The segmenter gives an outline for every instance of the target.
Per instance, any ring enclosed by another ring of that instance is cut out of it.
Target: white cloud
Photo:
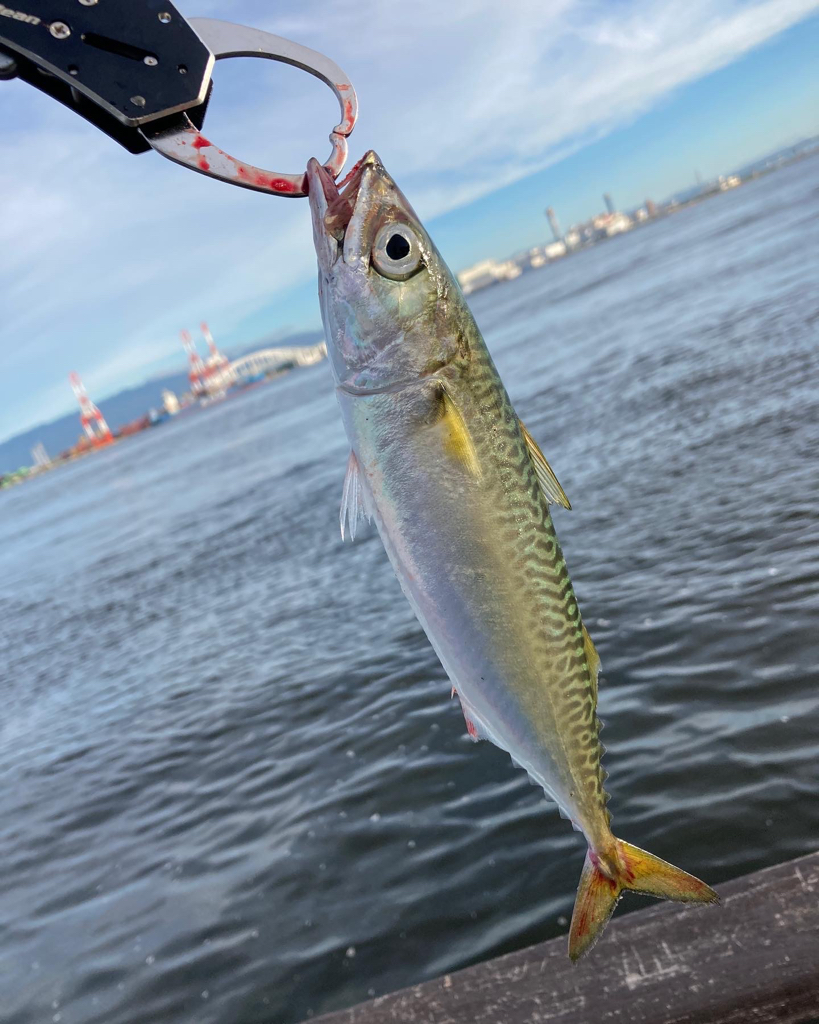
[[[670,91],[737,58],[819,7],[817,0],[635,0],[508,0],[474,0],[468,3],[307,0],[289,9],[258,0],[185,3],[188,14],[205,14],[257,25],[328,53],[350,72],[363,110],[352,144],[353,154],[376,147],[423,217],[431,217],[540,169],[650,108]],[[0,180],[0,437],[34,421],[63,385],[66,371],[77,368],[97,395],[132,382],[178,352],[177,331],[207,317],[221,339],[234,340],[241,321],[314,274],[306,204],[258,196],[185,172],[153,155],[133,157],[64,110],[18,83],[0,83],[0,121],[4,133]],[[240,148],[245,140],[267,147],[265,157],[277,170],[298,169],[315,149],[323,156],[334,107],[329,91],[291,69],[263,64],[248,72],[257,94],[237,87],[244,70],[217,66],[215,100],[206,133],[254,160],[261,154]]]

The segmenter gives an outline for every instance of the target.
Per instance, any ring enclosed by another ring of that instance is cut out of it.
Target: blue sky
[[[447,7],[438,0],[416,0],[410,6],[376,0],[304,0],[270,5],[262,0],[192,0],[178,5],[184,14],[220,17],[267,29],[325,52],[345,68],[358,90],[362,114],[351,141],[352,158],[373,146],[411,200],[454,270],[488,256],[502,256],[548,238],[543,208],[553,204],[564,226],[599,211],[605,190],[625,209],[649,197],[659,199],[693,182],[695,170],[708,178],[819,129],[819,0],[549,0],[471,0]],[[67,373],[77,368],[93,397],[101,398],[158,372],[185,365],[177,331],[206,319],[224,348],[244,346],[261,336],[320,326],[307,203],[257,195],[191,174],[152,154],[134,157],[30,87],[0,82],[3,157],[0,179],[0,439],[72,409]],[[337,109],[330,90],[295,70],[260,60],[218,63],[206,134],[229,151],[274,170],[298,170],[313,153],[323,158]]]

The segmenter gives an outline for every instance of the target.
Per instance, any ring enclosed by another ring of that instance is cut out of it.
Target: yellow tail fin
[[[615,839],[608,855],[599,855],[590,850],[587,853],[576,898],[569,936],[569,956],[574,962],[593,946],[609,919],[623,891],[631,890],[663,898],[685,902],[718,903],[720,899],[711,888],[698,879],[665,861],[621,840]]]

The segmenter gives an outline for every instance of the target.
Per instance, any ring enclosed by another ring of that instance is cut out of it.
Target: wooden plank
[[[819,1020],[819,857],[819,852],[730,882],[720,888],[721,907],[690,907],[665,903],[614,920],[594,950],[576,966],[567,961],[565,936],[342,1011],[314,1018],[311,1024],[549,1024],[756,1024],[817,1024]]]

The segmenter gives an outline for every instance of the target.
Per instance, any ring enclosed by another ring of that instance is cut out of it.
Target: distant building
[[[613,202],[611,195],[609,193],[605,193],[603,196],[604,203],[606,207],[608,213],[612,215],[616,213],[616,209]]]
[[[178,397],[171,389],[163,389],[162,394],[163,406],[166,413],[172,416],[179,412],[180,404]]]
[[[549,260],[557,259],[567,254],[567,246],[565,241],[561,240],[552,243],[544,247],[543,252],[545,257]]]
[[[649,218],[654,218],[657,214],[657,209],[656,205],[652,199],[646,199],[645,204],[645,208]]]
[[[546,213],[553,235],[555,242],[559,242],[563,240],[563,235],[554,210],[551,206],[547,208]]]
[[[544,249],[540,247],[534,247],[529,252],[529,265],[533,268],[538,268],[544,265],[547,261],[545,254]]]
[[[519,276],[522,270],[513,260],[499,261],[488,259],[462,271],[457,276],[458,280],[465,295],[468,295],[502,280],[510,280]]]
[[[720,176],[719,181],[719,188],[721,192],[738,186],[741,184],[741,178],[737,175],[730,175],[726,177]]]
[[[626,214],[619,212],[610,212],[605,214],[601,214],[594,218],[591,223],[592,229],[592,238],[610,237],[628,230],[633,226],[631,220]]]
[[[543,266],[547,263],[566,255],[567,249],[566,243],[561,240],[546,245],[542,247],[536,247],[530,250],[528,260],[529,266],[536,269]]]
[[[48,467],[51,465],[51,461],[42,442],[38,442],[31,450],[31,454],[34,461],[34,465],[39,469],[43,469]]]

